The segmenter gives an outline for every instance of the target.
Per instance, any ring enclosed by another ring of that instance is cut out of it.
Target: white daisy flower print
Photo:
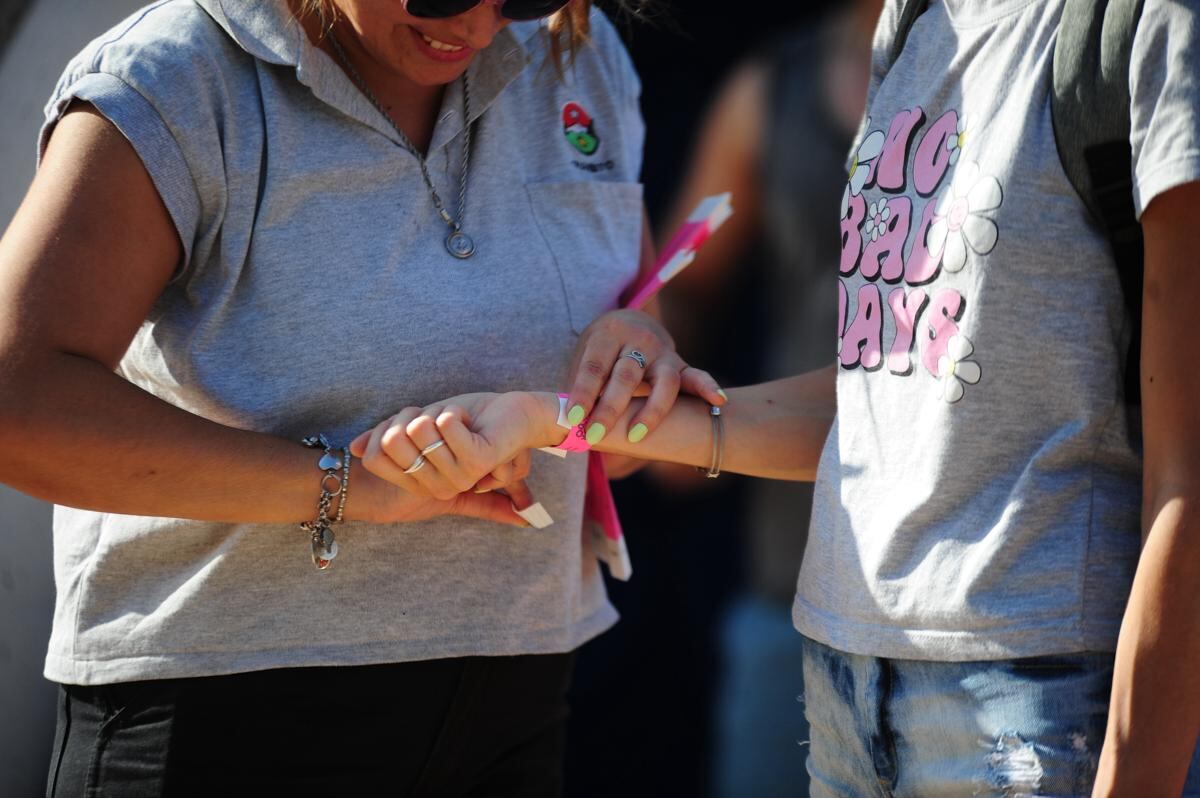
[[[869,206],[863,233],[864,240],[875,241],[886,232],[888,220],[892,217],[887,198],[882,198]]]
[[[973,346],[969,339],[962,335],[955,335],[949,339],[946,353],[938,359],[938,376],[941,381],[940,391],[943,399],[949,403],[956,403],[963,398],[965,391],[964,385],[976,385],[981,377],[981,369],[977,362],[967,359],[973,354]]]
[[[859,147],[850,165],[847,184],[843,194],[841,209],[841,219],[847,219],[849,212],[849,205],[851,196],[858,196],[861,192],[870,173],[870,165],[882,152],[886,134],[877,130],[869,134]],[[867,127],[869,128],[870,122],[868,118]]]
[[[942,252],[942,264],[947,272],[958,272],[966,265],[968,248],[978,255],[986,255],[994,248],[998,237],[998,230],[994,221],[980,214],[999,208],[1004,198],[999,182],[994,177],[981,175],[978,163],[963,160],[962,166],[956,170],[952,181],[939,198],[936,210],[936,220],[928,231],[928,247],[931,252]]]
[[[946,141],[946,148],[950,153],[950,157],[949,162],[952,166],[956,164],[962,152],[966,146],[969,136],[969,130],[968,121],[966,116],[960,116],[957,122],[956,135],[948,137]]]

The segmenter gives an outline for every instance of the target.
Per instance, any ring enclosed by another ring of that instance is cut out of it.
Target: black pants
[[[364,667],[287,669],[216,677],[140,682],[93,687],[63,686],[47,791],[50,798],[171,796],[302,795],[341,796],[445,796],[547,798],[561,796],[567,691],[575,656],[561,655],[454,659]]]

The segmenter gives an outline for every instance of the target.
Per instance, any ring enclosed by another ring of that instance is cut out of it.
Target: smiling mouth
[[[436,40],[421,32],[422,39],[432,48],[441,52],[452,53],[460,52],[466,48],[462,45],[454,45]]]

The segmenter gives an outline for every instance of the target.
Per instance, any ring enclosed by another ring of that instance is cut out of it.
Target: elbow
[[[0,451],[10,451],[18,430],[23,424],[23,419],[26,411],[23,407],[24,393],[21,389],[21,369],[16,359],[6,352],[0,350]],[[0,478],[4,472],[0,470]]]
[[[45,411],[52,402],[43,392],[52,370],[51,364],[26,355],[18,355],[0,347],[0,452],[5,453],[0,459],[0,482],[24,489],[20,484],[30,470],[35,468],[44,448],[36,433],[39,427],[39,410]]]
[[[1161,508],[1171,503],[1181,503],[1194,509],[1200,501],[1200,435],[1192,436],[1181,435],[1168,446],[1154,440],[1157,445],[1148,445],[1144,456],[1142,481],[1143,491],[1143,505],[1148,508]]]
[[[1200,530],[1200,462],[1190,465],[1184,463],[1165,469],[1162,464],[1152,465],[1147,463],[1144,473],[1143,487],[1142,524],[1143,542],[1153,529],[1165,525]]]

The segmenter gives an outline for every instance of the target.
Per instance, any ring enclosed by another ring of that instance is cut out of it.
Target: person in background
[[[622,582],[605,575],[606,589],[623,622],[580,649],[570,697],[565,791],[572,798],[679,795],[721,798],[728,756],[736,753],[725,732],[722,685],[728,671],[729,651],[722,646],[724,619],[744,580],[749,538],[744,535],[746,496],[754,481],[737,478],[707,480],[688,469],[645,469],[612,485],[634,568],[633,578]],[[647,7],[637,24],[620,26],[643,85],[642,107],[647,126],[643,179],[650,223],[660,244],[674,232],[681,214],[673,207],[695,161],[711,108],[731,73],[747,59],[763,57],[767,33],[810,24],[829,3],[779,3],[757,0],[739,6],[739,15],[717,0],[690,0]],[[766,298],[756,274],[765,255],[747,251],[741,267],[724,286],[727,305],[697,304],[711,335],[692,336],[688,328],[667,323],[681,355],[689,362],[702,363],[723,384],[747,384],[761,378],[764,329],[759,321]],[[701,251],[702,255],[726,234],[725,227]],[[734,198],[735,218],[742,213],[739,196]]]
[[[760,312],[762,351],[739,353],[756,364],[756,380],[773,380],[825,366],[831,358],[830,332],[837,325],[836,276],[828,265],[837,261],[839,241],[829,221],[836,217],[845,182],[843,162],[864,109],[870,69],[871,39],[883,0],[859,0],[760,44],[727,80],[701,127],[698,143],[665,229],[675,229],[702,198],[728,190],[734,195],[735,214],[662,293],[663,313],[681,349],[691,357],[715,351],[730,327],[710,322],[723,314]],[[723,729],[715,754],[726,795],[794,795],[806,777],[794,753],[797,742],[807,740],[807,729],[788,701],[804,693],[798,662],[802,641],[793,632],[789,615],[811,510],[812,488],[810,483],[756,480],[746,484],[747,589],[730,609],[725,625],[727,728]],[[732,307],[726,300],[742,279],[750,279],[763,307]],[[693,482],[691,470],[661,464],[652,470],[665,479]]]
[[[606,313],[652,257],[638,182],[642,141],[638,77],[608,20],[584,0],[237,2],[228,0],[170,0],[146,7],[95,40],[69,64],[48,104],[37,177],[0,245],[0,437],[7,451],[0,481],[57,504],[54,530],[57,607],[45,674],[63,686],[48,794],[179,795],[236,787],[258,793],[559,795],[565,706],[574,649],[616,622],[582,527],[584,468],[579,462],[507,460],[472,491],[417,496],[363,470],[345,446],[351,435],[396,407],[460,391],[517,387],[529,379],[570,388],[581,413],[618,416],[644,378],[662,415],[681,387],[722,402],[711,377],[686,367],[660,323],[645,313]],[[404,475],[420,485],[444,453],[424,446]],[[557,525],[548,532],[525,529],[531,489]]]

